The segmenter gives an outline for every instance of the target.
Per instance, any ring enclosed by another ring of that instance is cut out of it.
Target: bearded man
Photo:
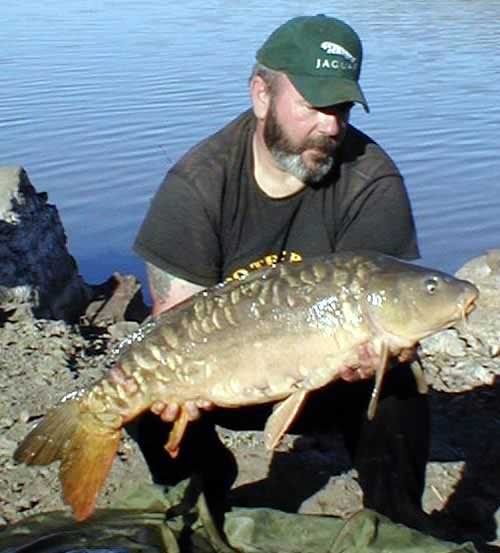
[[[419,256],[415,228],[407,192],[400,171],[381,146],[349,123],[350,111],[356,103],[369,108],[359,84],[363,48],[356,32],[347,24],[335,18],[319,15],[293,18],[274,31],[258,51],[250,83],[252,107],[216,133],[199,143],[171,168],[152,202],[135,243],[135,250],[147,263],[154,316],[207,287],[242,276],[267,265],[345,250],[369,249],[411,260]],[[376,417],[370,423],[365,416],[372,384],[364,380],[364,374],[349,372],[343,375],[345,381],[315,392],[292,431],[306,432],[335,427],[342,432],[364,493],[364,505],[410,526],[422,528],[426,520],[420,503],[423,490],[428,449],[428,410],[425,397],[418,394],[408,366],[399,366],[388,374]],[[214,423],[237,428],[261,426],[269,412],[269,407],[254,407],[235,412],[209,412],[190,426],[178,459],[172,464],[162,448],[164,437],[152,428],[152,421],[141,422],[140,441],[156,482],[171,482],[192,471],[202,472],[206,487],[221,498],[229,489],[236,475],[234,460],[216,437]],[[180,406],[160,403],[152,408],[165,421],[174,421]],[[191,405],[188,409],[193,420],[211,405]],[[282,507],[296,509],[303,498],[297,498]],[[293,483],[283,482],[294,498]]]

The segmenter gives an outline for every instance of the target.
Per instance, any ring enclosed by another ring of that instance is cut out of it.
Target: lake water
[[[0,164],[24,165],[36,189],[49,192],[49,201],[57,205],[68,237],[70,250],[87,282],[101,282],[114,271],[131,272],[144,279],[143,263],[130,249],[151,197],[171,164],[188,148],[248,107],[247,81],[256,49],[275,27],[292,16],[325,12],[346,20],[358,31],[366,48],[361,82],[371,108],[370,115],[357,106],[351,121],[383,145],[402,169],[413,205],[424,263],[447,270],[457,270],[466,260],[500,244],[500,54],[500,1],[488,0],[339,1],[334,3],[286,0],[250,0],[243,2],[218,0],[171,2],[151,0],[44,0],[3,0],[0,33]]]

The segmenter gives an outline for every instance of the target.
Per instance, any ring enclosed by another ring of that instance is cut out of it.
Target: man
[[[257,62],[250,80],[252,108],[191,150],[173,166],[153,200],[135,243],[135,250],[147,261],[154,316],[206,287],[241,276],[254,269],[283,260],[295,261],[307,257],[343,250],[371,249],[411,260],[419,256],[412,213],[403,180],[395,164],[378,144],[349,124],[349,112],[355,103],[369,109],[359,84],[362,56],[361,41],[353,29],[338,19],[319,15],[292,19],[274,31],[257,53]],[[372,383],[362,382],[363,375],[349,372],[342,376],[349,384],[338,383],[314,394],[298,424],[307,430],[336,417],[359,474],[365,505],[411,526],[418,527],[423,516],[420,506],[428,449],[428,411],[425,398],[418,395],[408,368],[401,366],[389,373],[375,421],[367,423],[365,414]],[[191,425],[176,466],[203,472],[208,487],[221,493],[229,487],[237,470],[214,436],[214,412]],[[158,460],[155,430],[144,430],[141,437],[146,451],[151,446],[156,452],[146,455],[158,482],[168,457]],[[158,403],[152,409],[168,422],[176,418],[179,405]],[[188,405],[193,421],[210,404]],[[202,463],[194,460],[196,450],[201,451]],[[334,416],[332,403],[338,407]]]

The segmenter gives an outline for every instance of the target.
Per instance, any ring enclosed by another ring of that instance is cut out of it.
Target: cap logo
[[[338,70],[351,72],[357,70],[358,64],[357,59],[347,50],[342,46],[336,43],[329,41],[323,41],[320,46],[328,55],[340,56],[341,59],[326,57],[316,57],[315,69],[318,70],[328,69],[336,71]]]
[[[354,63],[356,59],[350,52],[340,45],[329,41],[325,41],[321,43],[321,48],[326,51],[327,54],[339,55],[343,57],[347,60]]]

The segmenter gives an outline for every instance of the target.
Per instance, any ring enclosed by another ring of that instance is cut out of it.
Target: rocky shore
[[[67,250],[65,233],[56,208],[48,203],[47,195],[36,191],[25,172],[17,167],[0,168],[0,350],[0,537],[2,527],[39,512],[66,508],[61,501],[56,466],[30,468],[15,464],[11,457],[17,444],[52,405],[67,393],[97,380],[113,363],[113,348],[147,316],[139,282],[133,275],[111,275],[109,281],[97,286],[86,284],[79,274],[77,263]],[[421,359],[430,388],[433,429],[431,461],[428,466],[424,505],[427,512],[449,516],[477,542],[500,546],[500,444],[497,439],[500,425],[500,249],[489,252],[480,252],[458,272],[459,276],[475,283],[481,294],[478,306],[465,325],[441,333],[422,342]],[[318,436],[313,439],[289,435],[276,453],[282,461],[284,477],[314,489],[315,480],[326,482],[322,488],[302,504],[301,512],[348,516],[361,508],[362,494],[340,440]],[[259,432],[231,432],[220,428],[223,439],[236,455],[241,470],[235,486],[235,499],[246,489],[246,503],[274,506],[284,495],[282,483],[267,482],[266,477],[270,456],[263,447]],[[112,505],[128,492],[132,483],[150,480],[149,473],[135,442],[128,435],[122,443],[104,492],[98,501],[101,507]]]

